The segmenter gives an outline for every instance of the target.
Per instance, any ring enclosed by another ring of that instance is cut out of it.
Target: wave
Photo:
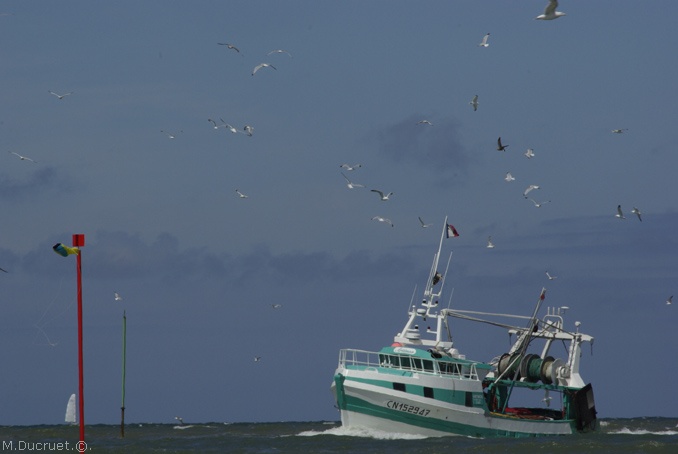
[[[678,435],[678,430],[670,430],[654,431],[642,429],[630,429],[626,427],[622,427],[624,428],[614,431],[607,432],[609,434],[613,434],[636,435]]]
[[[300,432],[297,436],[303,436],[307,437],[323,435],[328,435],[354,437],[370,438],[380,440],[409,440],[424,439],[429,437],[420,435],[416,435],[404,433],[393,433],[361,427],[348,427],[340,426],[321,431],[312,430]]]

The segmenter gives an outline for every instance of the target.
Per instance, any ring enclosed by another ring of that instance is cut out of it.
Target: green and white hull
[[[564,329],[563,317],[567,307],[550,308],[540,321],[536,316],[546,293],[543,288],[532,317],[437,308],[445,277],[437,271],[440,246],[431,270],[421,307],[412,306],[405,326],[394,338],[393,344],[376,352],[352,349],[340,350],[339,361],[331,387],[344,427],[364,427],[392,433],[405,433],[426,436],[525,437],[567,435],[596,429],[598,425],[592,387],[581,379],[579,369],[582,342],[592,342],[593,338],[576,330],[572,332]],[[453,345],[448,316],[504,327],[518,338],[510,350],[488,362],[467,360]],[[511,406],[514,396],[522,392],[543,398],[540,406]],[[529,321],[526,327],[517,327],[494,321],[479,319],[478,315],[517,318]],[[555,340],[569,343],[566,360],[556,359],[548,354]],[[436,326],[420,330],[416,321],[420,319]],[[539,353],[531,353],[538,341],[543,344]],[[440,284],[438,291],[434,291],[435,284]]]
[[[452,377],[437,370],[414,372],[388,367],[352,364],[345,362],[343,367],[338,368],[331,387],[341,413],[342,424],[346,427],[366,427],[387,432],[405,433],[426,436],[439,436],[458,435],[478,437],[519,437],[553,435],[565,435],[576,433],[578,425],[577,412],[573,405],[576,391],[565,390],[568,410],[564,413],[560,410],[521,409],[521,414],[513,413],[516,409],[509,408],[505,413],[493,412],[488,405],[489,394],[482,392],[488,381],[482,378],[483,372],[465,377]],[[348,357],[358,352],[364,355],[369,352],[344,350]],[[371,353],[385,358],[385,353]],[[432,360],[430,365],[437,366]]]

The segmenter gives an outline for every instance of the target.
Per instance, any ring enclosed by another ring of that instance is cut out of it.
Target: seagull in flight
[[[218,124],[212,119],[208,119],[209,122],[213,124],[214,129],[225,128],[229,129],[232,133],[237,133],[238,131],[237,129],[229,124],[227,124],[224,120],[220,118],[221,123],[223,124]]]
[[[271,305],[273,309],[277,309],[282,307],[282,304],[273,304]]]
[[[358,168],[362,167],[362,165],[360,164],[348,165],[350,164],[343,164],[339,166],[342,168],[343,168],[348,171],[352,171],[357,169]]]
[[[236,128],[231,125],[227,123],[221,118],[220,119],[221,123],[223,124],[219,125],[212,119],[208,119],[209,122],[213,124],[214,129],[225,128],[229,129],[232,133],[237,133],[238,131]]]
[[[347,187],[350,189],[352,189],[358,187],[364,187],[364,185],[359,184],[351,182],[342,171],[341,174],[345,179],[347,183]]]
[[[237,135],[238,131],[235,126],[232,126],[225,122],[223,118],[219,118],[223,124],[218,126],[220,128],[225,128],[232,132],[232,133]],[[217,129],[216,123],[212,120],[210,120],[214,125],[214,129]],[[251,125],[249,129],[252,129]]]
[[[542,206],[542,205],[550,202],[552,201],[548,200],[543,202],[538,202],[531,198],[528,200],[531,200],[536,208],[538,208]]]
[[[567,14],[556,10],[558,6],[558,0],[550,0],[544,11],[544,13],[536,17],[535,16],[535,20],[553,20],[566,15]]]
[[[255,356],[254,359],[255,362],[259,362],[261,360],[261,356]]]
[[[9,152],[12,154],[18,157],[19,157],[20,160],[24,161],[29,161],[35,163],[37,163],[37,161],[25,156],[23,156],[15,152]]]
[[[252,76],[254,76],[256,72],[260,69],[265,67],[269,67],[275,70],[277,70],[277,68],[272,65],[268,63],[260,63],[259,65],[255,66],[252,72]]]
[[[666,301],[666,305],[670,305],[672,304],[672,300],[673,296],[672,294]]]
[[[421,217],[418,217],[419,220],[422,228],[427,228],[433,224],[428,224],[424,223],[424,222]]]
[[[478,95],[475,95],[469,103],[473,108],[474,111],[477,111],[479,103],[478,100]]]
[[[5,270],[6,269],[0,268],[0,271],[7,273],[9,272]]]
[[[292,56],[288,51],[281,49],[277,49],[275,50],[269,51],[267,55],[270,55],[276,53],[284,53],[288,55],[289,57],[293,57]]]
[[[61,95],[56,93],[52,91],[47,91],[51,94],[55,96],[59,99],[61,100],[62,99],[65,97],[70,95],[74,93],[73,92],[69,92]]]
[[[533,149],[529,148],[528,148],[524,154],[528,159],[529,159],[535,156]]]
[[[391,220],[380,216],[375,216],[370,220],[377,220],[377,221],[386,223],[391,225],[391,227],[395,227],[394,226]]]
[[[243,129],[247,135],[251,137],[253,134],[254,127],[253,129],[253,127],[249,125],[245,125],[243,128]]]
[[[424,119],[419,121],[418,120],[417,124],[426,124],[432,126],[433,124],[428,120]]]
[[[228,49],[234,50],[238,53],[240,53],[240,50],[235,46],[229,43],[216,43],[219,45],[227,46]]]
[[[501,141],[501,137],[499,137],[497,143],[497,150],[500,151],[505,151],[505,147],[506,148],[510,145],[503,145]]]
[[[552,399],[553,398],[549,395],[549,391],[547,388],[545,391],[544,399],[543,397],[542,402],[544,402],[547,407],[550,407],[550,403]]]
[[[621,134],[625,131],[629,130],[627,129],[629,128],[624,128],[622,129],[615,129],[611,130],[612,133]]]
[[[525,189],[525,190],[523,194],[525,198],[527,198],[527,194],[533,190],[536,189],[540,189],[540,186],[532,184]]]
[[[114,293],[114,300],[117,301],[122,301],[123,299],[119,293],[115,292]]]
[[[243,198],[248,198],[248,196],[244,194],[237,189],[235,191],[239,197],[245,199]]]
[[[391,192],[390,192],[387,194],[381,191],[376,189],[372,189],[371,192],[374,192],[379,194],[382,201],[386,201],[390,199],[388,198],[395,193]]]
[[[490,236],[488,236],[487,246],[486,247],[490,249],[494,248],[495,246],[491,239],[493,238]]]
[[[623,214],[621,207],[621,205],[618,205],[617,210],[617,214],[616,212],[615,217],[619,218],[620,219],[626,219]]]
[[[489,40],[490,33],[487,33],[483,38],[481,42],[478,45],[478,46],[487,48],[488,46],[489,48],[488,38]]]
[[[172,133],[166,132],[168,131],[161,130],[161,132],[167,135],[169,139],[175,139],[176,137],[176,135]],[[182,132],[181,130],[180,132]]]
[[[515,179],[510,172],[507,172],[505,177],[505,181],[510,182],[515,180]]]
[[[557,279],[557,276],[554,276],[550,275],[548,271],[546,271],[546,275],[549,280],[552,280]]]
[[[640,210],[637,207],[633,207],[632,212],[632,213],[637,215],[638,219],[642,222],[641,214]]]

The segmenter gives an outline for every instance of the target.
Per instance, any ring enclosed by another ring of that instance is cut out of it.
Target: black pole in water
[[[122,395],[121,418],[121,424],[120,428],[121,432],[121,437],[124,438],[124,423],[125,401],[125,384],[126,362],[126,315],[124,311],[123,316],[123,336],[122,359]]]

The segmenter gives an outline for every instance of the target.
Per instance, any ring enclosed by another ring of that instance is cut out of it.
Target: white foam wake
[[[388,440],[405,439],[410,440],[427,438],[426,436],[403,433],[396,433],[386,432],[374,429],[359,427],[347,427],[341,426],[328,429],[324,431],[313,431],[315,430],[301,432],[296,436],[310,436],[327,435],[344,436],[370,438],[382,440]]]
[[[637,435],[677,435],[678,431],[674,430],[655,431],[651,431],[642,429],[638,429],[632,430],[625,427],[617,431],[612,431],[608,434],[614,434]]]

